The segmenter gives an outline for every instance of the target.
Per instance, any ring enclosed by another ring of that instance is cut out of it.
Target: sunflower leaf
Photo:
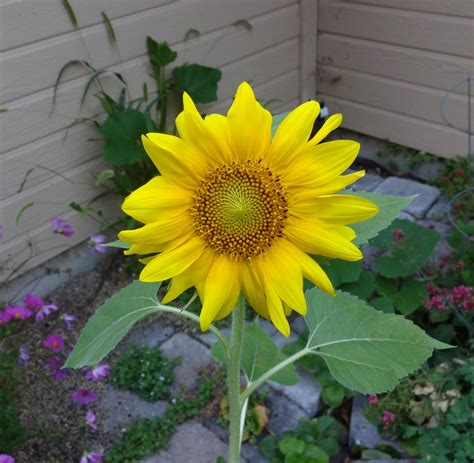
[[[88,365],[94,365],[103,359],[120,341],[137,321],[150,314],[160,310],[156,295],[161,283],[148,283],[135,281],[107,300],[88,321],[83,329],[75,346],[63,367],[78,368]]]
[[[174,68],[172,72],[173,79],[181,92],[187,92],[195,103],[208,103],[217,100],[217,93],[218,83],[221,79],[222,73],[219,69],[209,67],[196,64],[184,64]]]
[[[371,239],[378,235],[378,233],[388,227],[397,216],[416,196],[401,197],[388,195],[382,195],[366,192],[355,192],[348,190],[348,194],[359,196],[374,202],[379,208],[379,212],[372,218],[363,222],[351,225],[357,234],[354,243],[359,245],[367,243]]]
[[[420,328],[401,316],[383,313],[370,307],[364,302],[349,294],[338,291],[334,297],[328,295],[315,288],[306,293],[308,312],[306,319],[309,329],[309,334],[307,348],[324,359],[333,377],[340,383],[350,389],[364,393],[380,393],[393,388],[401,379],[417,369],[431,356],[434,348],[443,349],[452,347],[428,336]]]

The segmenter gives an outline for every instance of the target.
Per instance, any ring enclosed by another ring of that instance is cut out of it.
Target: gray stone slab
[[[161,348],[165,355],[171,358],[179,357],[181,360],[180,364],[174,368],[176,379],[171,390],[175,392],[179,392],[179,387],[194,388],[197,384],[199,370],[209,366],[212,362],[212,357],[208,348],[200,342],[196,340],[184,333],[177,333],[162,344]]]
[[[168,406],[167,402],[163,401],[152,403],[143,400],[133,393],[129,391],[124,391],[116,389],[108,383],[101,395],[101,400],[97,402],[98,417],[97,421],[101,431],[110,432],[121,431],[129,425],[136,419],[149,419],[163,416]]]
[[[308,327],[303,316],[297,315],[291,324],[291,330],[298,335],[300,335],[304,332],[308,330]]]
[[[270,321],[266,320],[260,320],[260,325],[263,330],[264,331],[270,336],[272,337],[273,336],[277,333],[277,329],[275,327]]]
[[[186,422],[179,427],[177,431],[170,440],[169,448],[159,453],[142,460],[140,463],[215,463],[217,457],[222,456],[227,460],[228,446],[218,438],[215,434],[198,422]],[[247,459],[241,458],[241,463],[246,463]]]
[[[389,177],[375,188],[374,192],[380,194],[386,194],[398,196],[405,196],[418,195],[407,207],[405,210],[417,218],[423,218],[426,213],[440,196],[440,192],[438,188],[410,180],[397,177]]]
[[[416,221],[415,217],[413,217],[410,213],[403,211],[401,211],[397,216],[398,219],[404,220],[408,220],[412,222],[414,222]]]
[[[173,335],[175,331],[175,327],[164,325],[159,319],[155,319],[145,326],[140,326],[130,337],[128,342],[133,343],[143,346],[147,346],[151,348],[155,348],[159,346]]]
[[[369,192],[374,190],[383,180],[383,178],[377,175],[371,174],[365,174],[365,176],[360,179],[349,188],[353,189],[355,191],[365,191]]]
[[[204,333],[203,333],[199,331],[194,335],[194,332],[193,334],[194,336],[207,346],[210,347],[217,341],[216,337],[212,332],[208,331]],[[229,337],[231,332],[231,328],[230,327],[226,327],[221,330],[221,331],[224,336]]]
[[[308,414],[298,405],[284,395],[270,387],[267,401],[270,412],[269,422],[267,426],[272,434],[279,435],[286,431],[293,430],[297,427],[300,420],[309,418]]]
[[[303,370],[299,370],[300,380],[296,385],[290,386],[286,386],[270,381],[269,384],[272,388],[278,391],[289,399],[296,403],[302,410],[308,418],[314,417],[320,410],[322,406],[321,396],[322,386],[314,380],[314,376]]]
[[[445,223],[449,223],[448,210],[449,212],[449,201],[447,198],[441,197],[429,210],[426,214],[426,219],[439,221]]]
[[[449,238],[450,235],[452,231],[452,228],[447,224],[440,222],[439,222],[432,220],[422,220],[417,223],[427,228],[433,229],[437,231],[441,236],[441,237],[445,239]]]
[[[284,345],[297,341],[298,337],[298,336],[295,332],[291,332],[288,338],[282,335],[279,331],[276,331],[276,332],[272,338],[276,346],[281,350]]]
[[[349,446],[359,445],[368,448],[373,448],[381,444],[387,444],[402,452],[401,446],[398,442],[382,438],[378,432],[377,427],[372,424],[363,414],[364,409],[367,404],[367,397],[360,395],[356,395],[353,400],[349,434]]]

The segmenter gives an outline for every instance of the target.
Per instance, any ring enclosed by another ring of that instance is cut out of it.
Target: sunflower
[[[121,206],[124,212],[145,225],[139,229],[121,231],[119,238],[132,245],[126,254],[152,255],[141,259],[145,266],[140,275],[140,281],[151,282],[172,279],[162,303],[166,304],[191,287],[195,287],[201,300],[200,326],[205,331],[214,320],[225,318],[232,310],[241,292],[256,312],[273,323],[282,334],[289,336],[290,329],[287,317],[293,310],[302,315],[306,315],[306,305],[303,289],[304,278],[328,293],[335,294],[330,280],[312,255],[356,261],[362,258],[362,253],[352,242],[356,236],[354,230],[346,225],[369,219],[378,212],[377,206],[362,197],[335,193],[362,177],[365,171],[340,175],[353,163],[360,146],[354,141],[341,140],[319,143],[342,123],[342,115],[332,115],[314,136],[310,138],[314,122],[319,113],[319,104],[314,101],[305,102],[286,116],[272,137],[272,115],[257,102],[250,85],[241,83],[226,117],[215,113],[202,118],[190,97],[184,93],[183,102],[184,108],[175,121],[179,136],[152,132],[142,138],[145,150],[161,174],[130,194]]]

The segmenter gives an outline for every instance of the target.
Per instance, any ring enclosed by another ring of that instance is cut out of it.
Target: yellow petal
[[[342,114],[334,114],[329,117],[325,122],[321,128],[315,135],[308,143],[307,147],[313,146],[321,142],[325,138],[333,131],[338,128],[341,124],[343,119]]]
[[[230,144],[233,151],[237,158],[243,161],[250,159],[259,159],[268,148],[270,144],[272,117],[269,111],[263,108],[256,100],[253,91],[248,83],[244,82],[239,87],[236,93],[234,101],[228,112],[227,116],[229,127]]]
[[[288,337],[290,333],[290,327],[284,311],[282,302],[275,289],[271,283],[267,278],[264,282],[268,311],[270,316],[270,320],[279,331],[286,337]]]
[[[200,237],[193,237],[175,249],[161,253],[145,266],[140,275],[140,280],[147,282],[162,281],[173,277],[183,272],[204,253],[205,243]]]
[[[314,122],[319,113],[319,104],[315,101],[308,101],[299,106],[287,115],[278,127],[271,144],[270,148],[264,158],[269,165],[281,168],[289,164],[299,153],[306,145],[309,137],[313,128]]]
[[[292,243],[304,251],[309,253],[328,257],[339,258],[344,260],[353,261],[359,260],[363,257],[361,251],[351,242],[336,231],[327,228],[327,227],[313,221],[303,221],[289,220],[285,229],[285,233]]]
[[[145,136],[142,136],[142,141],[147,153],[159,171],[165,178],[170,177],[169,180],[185,188],[188,188],[205,177],[209,169],[209,166],[204,157],[199,152],[179,138],[172,135],[160,133],[149,133]]]
[[[200,324],[203,331],[207,330],[209,326],[215,319],[221,309],[228,303],[229,299],[233,299],[234,306],[240,292],[240,278],[239,263],[222,254],[215,259],[212,266],[209,271],[204,287],[202,308],[200,316]]]
[[[258,275],[252,270],[252,266],[245,261],[242,266],[242,289],[248,302],[255,311],[261,316],[267,319],[269,318],[269,314],[265,297],[263,285],[259,281]],[[262,257],[257,257],[254,261],[261,258]]]
[[[143,186],[139,188],[126,197],[122,205],[122,209],[126,214],[143,223],[150,223],[158,220],[162,214],[164,209],[171,208],[170,213],[176,215],[181,214],[186,212],[192,204],[193,198],[189,191],[182,188],[169,182],[161,176],[157,176],[152,179]]]
[[[360,148],[359,143],[348,140],[337,140],[320,144],[304,151],[298,156],[294,160],[291,167],[282,172],[282,181],[286,187],[301,188],[326,184],[338,176],[343,172],[352,164],[356,157]]]
[[[204,155],[215,163],[231,162],[234,158],[228,142],[228,129],[226,121],[222,116],[216,115],[203,120],[192,100],[187,93],[183,93],[183,102],[184,110],[180,113],[176,119],[176,126],[181,137],[184,141],[198,150]]]

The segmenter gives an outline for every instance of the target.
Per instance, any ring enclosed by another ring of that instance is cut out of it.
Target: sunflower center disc
[[[198,233],[220,254],[226,254],[238,259],[254,257],[262,253],[270,246],[275,238],[282,236],[283,229],[287,215],[287,202],[282,185],[279,180],[267,167],[263,166],[257,161],[248,161],[244,163],[234,163],[220,166],[211,171],[202,183],[196,193],[194,206],[192,212]]]

